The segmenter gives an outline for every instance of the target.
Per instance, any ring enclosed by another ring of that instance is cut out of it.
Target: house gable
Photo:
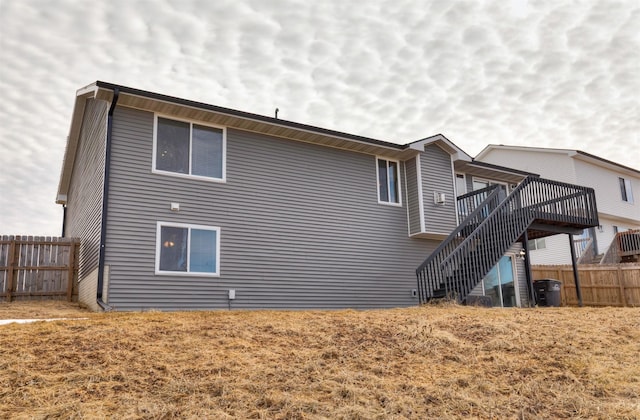
[[[93,103],[110,104],[108,128],[109,158],[103,184],[108,194],[104,222],[99,266],[104,268],[103,296],[115,309],[296,308],[323,308],[400,306],[416,304],[415,269],[457,226],[455,171],[516,184],[530,174],[493,165],[477,163],[441,134],[405,145],[401,145],[99,82],[78,92],[57,201],[72,207],[79,202],[72,192],[75,181],[74,167],[83,163],[84,155],[75,153],[90,143],[81,133],[89,123],[85,112]],[[158,168],[158,153],[171,152],[158,142],[159,118],[178,122],[190,133],[181,137],[190,144],[185,153],[194,160],[193,138],[196,127],[212,127],[222,133],[223,162],[215,177],[204,176],[189,160],[188,168],[163,163]],[[206,259],[197,253],[203,248],[210,251]]]

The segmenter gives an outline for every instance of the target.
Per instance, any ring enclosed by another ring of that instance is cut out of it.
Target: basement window
[[[172,274],[206,276],[219,276],[219,268],[220,231],[219,227],[158,222],[157,227],[156,262],[156,274]]]
[[[399,205],[401,204],[400,197],[399,162],[397,161],[377,158],[377,172],[378,194],[378,199],[379,203]]]
[[[154,135],[153,172],[176,176],[200,178],[206,180],[225,181],[225,168],[226,130],[220,127],[208,126],[156,116]]]

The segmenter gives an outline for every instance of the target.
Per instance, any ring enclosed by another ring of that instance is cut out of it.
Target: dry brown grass
[[[501,310],[450,306],[431,306],[395,310],[287,312],[283,311],[162,313],[158,312],[90,314],[64,303],[26,304],[0,304],[1,318],[31,317],[88,316],[89,320],[71,320],[0,326],[0,418],[265,418],[354,419],[421,418],[602,418],[631,419],[640,417],[640,308],[558,308]]]

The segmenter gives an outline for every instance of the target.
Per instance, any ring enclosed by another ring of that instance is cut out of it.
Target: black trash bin
[[[553,307],[559,307],[561,302],[561,282],[553,279],[542,279],[534,282],[534,287],[536,298],[536,302],[538,306]]]

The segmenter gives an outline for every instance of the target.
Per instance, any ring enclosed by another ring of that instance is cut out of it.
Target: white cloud
[[[379,0],[357,4],[340,1],[305,2],[301,1],[117,1],[108,2],[76,1],[0,1],[0,76],[0,148],[0,233],[59,234],[62,211],[53,203],[76,89],[98,79],[271,116],[277,106],[282,118],[391,141],[406,142],[441,132],[474,156],[488,143],[523,144],[580,149],[637,168],[640,124],[640,4],[632,0],[615,2],[584,1],[572,4],[515,0],[510,2]],[[613,138],[620,147],[603,146]]]

